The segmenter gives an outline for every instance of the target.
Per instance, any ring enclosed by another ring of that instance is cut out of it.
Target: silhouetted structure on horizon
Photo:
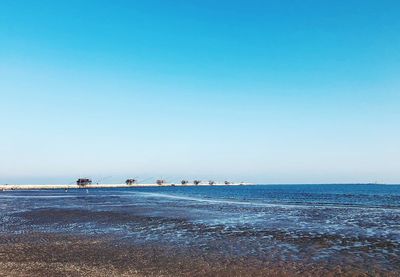
[[[79,178],[76,182],[78,186],[83,186],[92,184],[92,180],[87,178]]]
[[[135,179],[128,179],[124,182],[128,185],[131,185],[136,183],[138,181]]]

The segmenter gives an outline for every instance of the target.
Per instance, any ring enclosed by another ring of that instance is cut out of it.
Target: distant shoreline
[[[124,183],[122,184],[93,184],[81,186],[74,184],[4,184],[0,185],[0,191],[17,190],[45,190],[80,189],[109,188],[133,188],[156,187],[177,187],[210,186],[238,186],[261,185],[266,185],[275,186],[284,185],[282,186],[291,185],[371,185],[394,186],[399,186],[400,184],[382,183],[333,183],[319,184],[313,183],[309,184],[297,183],[290,184],[286,183],[279,184],[247,183],[247,182],[224,184],[226,183],[218,183],[210,184],[205,182],[199,184],[189,183],[185,184],[177,183],[165,183],[160,185],[155,183],[137,184],[128,185]]]
[[[251,185],[255,185],[251,183],[229,183],[231,184],[217,183],[211,185],[207,183],[193,184],[194,183],[182,184],[167,183],[161,185],[153,183],[147,184],[134,184],[130,185],[124,184],[93,184],[81,186],[74,184],[69,185],[63,184],[10,184],[0,185],[0,190],[6,191],[7,190],[41,190],[74,189],[82,189],[105,188],[131,188],[154,187],[178,187],[201,186],[232,186]]]

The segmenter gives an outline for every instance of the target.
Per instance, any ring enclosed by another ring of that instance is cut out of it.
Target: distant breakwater
[[[177,186],[181,187],[192,186],[229,186],[250,185],[250,183],[232,183],[228,184],[222,183],[217,183],[213,184],[203,183],[198,184],[190,183],[184,184],[166,183],[162,184],[150,183],[148,184],[134,184],[130,185],[124,184],[94,184],[86,185],[82,186],[74,184],[6,184],[0,185],[0,190],[4,191],[9,190],[48,190],[65,189],[63,190],[72,189],[81,189],[104,188],[126,188],[149,187],[168,187]]]

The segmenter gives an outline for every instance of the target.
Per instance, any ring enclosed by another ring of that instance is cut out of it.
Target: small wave
[[[396,210],[400,210],[399,208],[375,207],[348,205],[316,204],[309,203],[307,204],[296,204],[274,203],[266,203],[243,201],[228,200],[218,199],[210,199],[194,197],[186,196],[182,196],[170,194],[157,193],[145,192],[132,192],[132,194],[145,196],[146,197],[159,197],[173,199],[190,201],[203,202],[217,204],[243,205],[266,207],[291,208],[305,208],[303,209],[312,208],[330,208],[339,209],[348,208],[357,209],[380,210],[387,210],[391,211]]]

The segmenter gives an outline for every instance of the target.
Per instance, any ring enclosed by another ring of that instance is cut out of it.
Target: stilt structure
[[[138,181],[135,179],[128,179],[125,181],[126,185],[132,185],[136,183]]]
[[[92,184],[92,180],[87,178],[79,178],[76,182],[78,186],[83,187],[87,185],[88,185]]]

